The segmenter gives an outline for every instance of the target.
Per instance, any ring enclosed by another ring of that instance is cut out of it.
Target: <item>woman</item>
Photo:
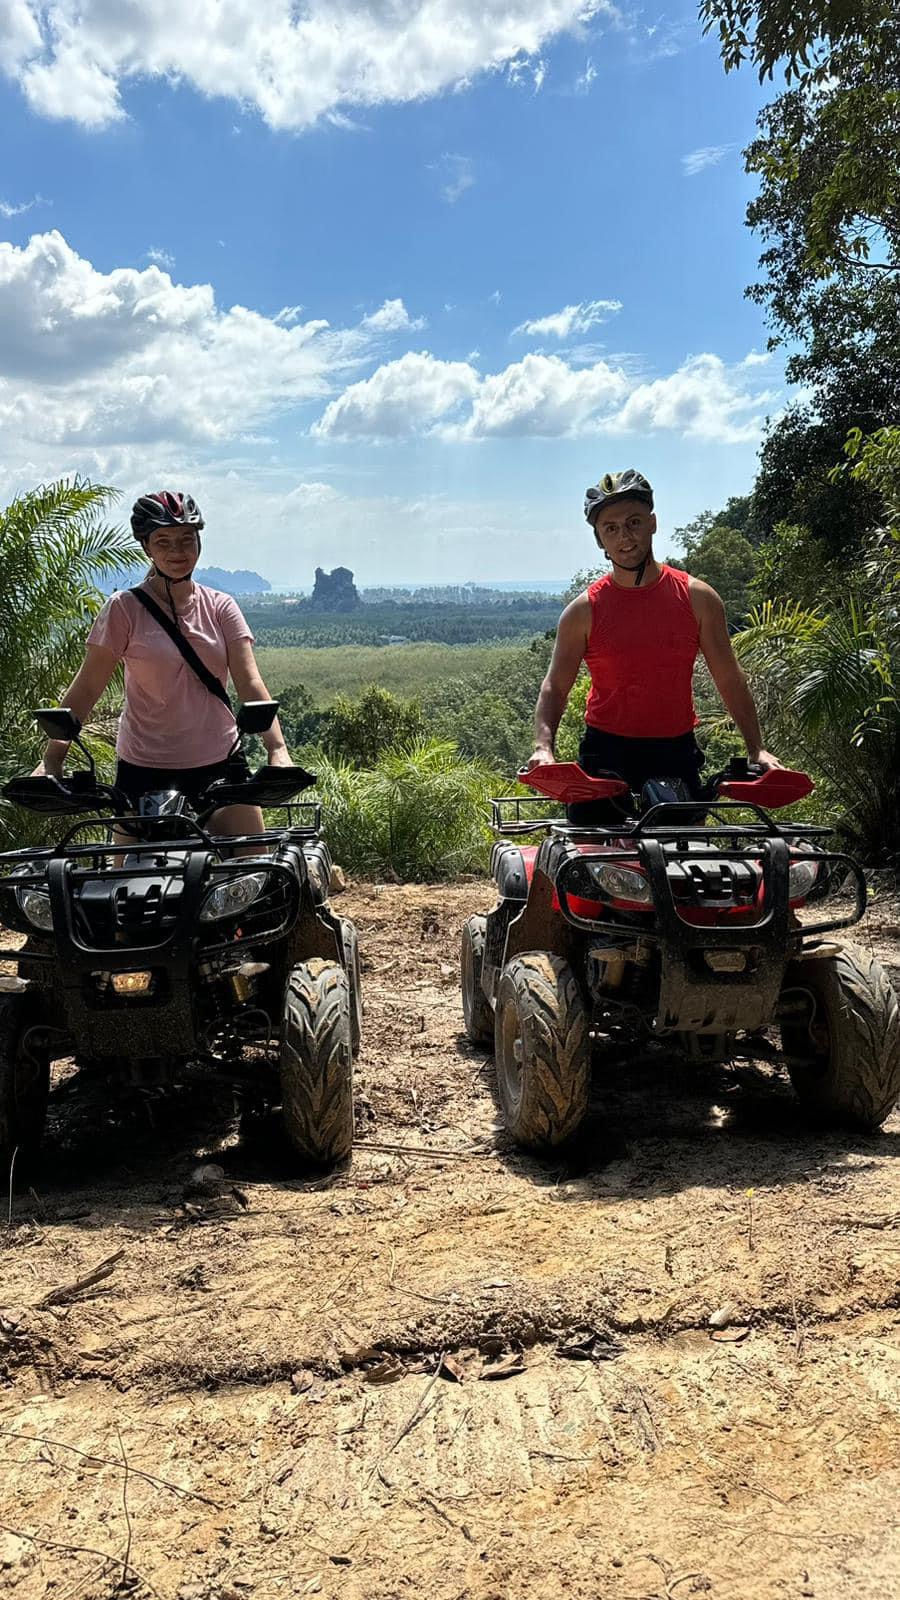
[[[135,803],[145,792],[177,788],[194,805],[211,782],[226,775],[229,755],[237,736],[235,719],[224,691],[229,674],[241,702],[270,699],[254,658],[252,634],[233,597],[192,581],[200,553],[200,534],[205,522],[192,496],[165,490],[139,497],[132,510],[131,527],[152,565],[139,589],[168,617],[222,690],[206,686],[151,609],[129,590],[112,595],[89,632],[84,661],[62,702],[86,723],[121,660],[125,670],[125,701],[118,732],[116,785]],[[210,826],[215,833],[236,835],[262,832],[264,820],[258,807],[234,805],[213,814]],[[292,765],[277,719],[262,737],[272,766]],[[50,741],[36,773],[60,777],[69,746],[66,742]]]

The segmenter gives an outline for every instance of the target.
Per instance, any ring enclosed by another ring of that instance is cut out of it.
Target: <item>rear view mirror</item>
[[[236,719],[238,729],[241,734],[262,734],[272,726],[277,714],[279,701],[252,701],[243,703],[239,708]]]
[[[81,723],[77,716],[69,709],[64,707],[41,707],[34,710],[32,714],[39,727],[49,738],[69,742],[77,738],[81,731]]]

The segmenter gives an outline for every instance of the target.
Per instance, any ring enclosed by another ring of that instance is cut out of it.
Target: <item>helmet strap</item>
[[[636,573],[634,587],[638,587],[641,585],[649,558],[649,553],[636,566],[628,566],[616,561],[611,557],[608,558],[617,569],[621,570]]]

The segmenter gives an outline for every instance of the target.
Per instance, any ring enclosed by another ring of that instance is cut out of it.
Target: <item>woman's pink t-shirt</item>
[[[117,754],[139,766],[179,769],[207,766],[226,758],[236,739],[236,724],[231,710],[204,686],[159,624],[129,592],[118,592],[110,598],[91,628],[87,643],[106,648],[125,664],[125,701],[117,736]],[[227,649],[234,641],[254,638],[233,597],[202,585],[195,584],[186,609],[179,613],[179,628],[204,663],[225,686],[228,674]]]

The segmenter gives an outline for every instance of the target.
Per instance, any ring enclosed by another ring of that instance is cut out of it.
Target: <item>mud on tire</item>
[[[341,928],[350,997],[351,1041],[353,1058],[358,1057],[361,1045],[363,1011],[358,933],[354,922],[348,918],[341,918]]]
[[[809,1016],[781,1023],[782,1049],[795,1060],[788,1068],[795,1091],[804,1106],[819,1120],[872,1131],[880,1127],[900,1097],[900,1001],[881,964],[861,951],[846,948],[818,957],[789,964],[782,989],[810,997]]]
[[[543,953],[529,953],[510,960],[501,975],[495,1017],[495,1050],[497,1085],[502,1114],[509,1130],[519,1144],[539,1151],[559,1145],[574,1134],[587,1113],[590,1087],[590,1046],[587,1013],[573,971],[561,958]]]
[[[461,940],[461,989],[465,1030],[470,1040],[478,1044],[490,1043],[494,1036],[494,1016],[492,1008],[481,987],[487,919],[484,915],[470,915],[463,926]]]
[[[328,1165],[350,1156],[353,1132],[351,1009],[348,975],[338,963],[313,958],[292,968],[286,988],[280,1059],[282,1118],[289,1140],[299,1154],[316,1165]]]

